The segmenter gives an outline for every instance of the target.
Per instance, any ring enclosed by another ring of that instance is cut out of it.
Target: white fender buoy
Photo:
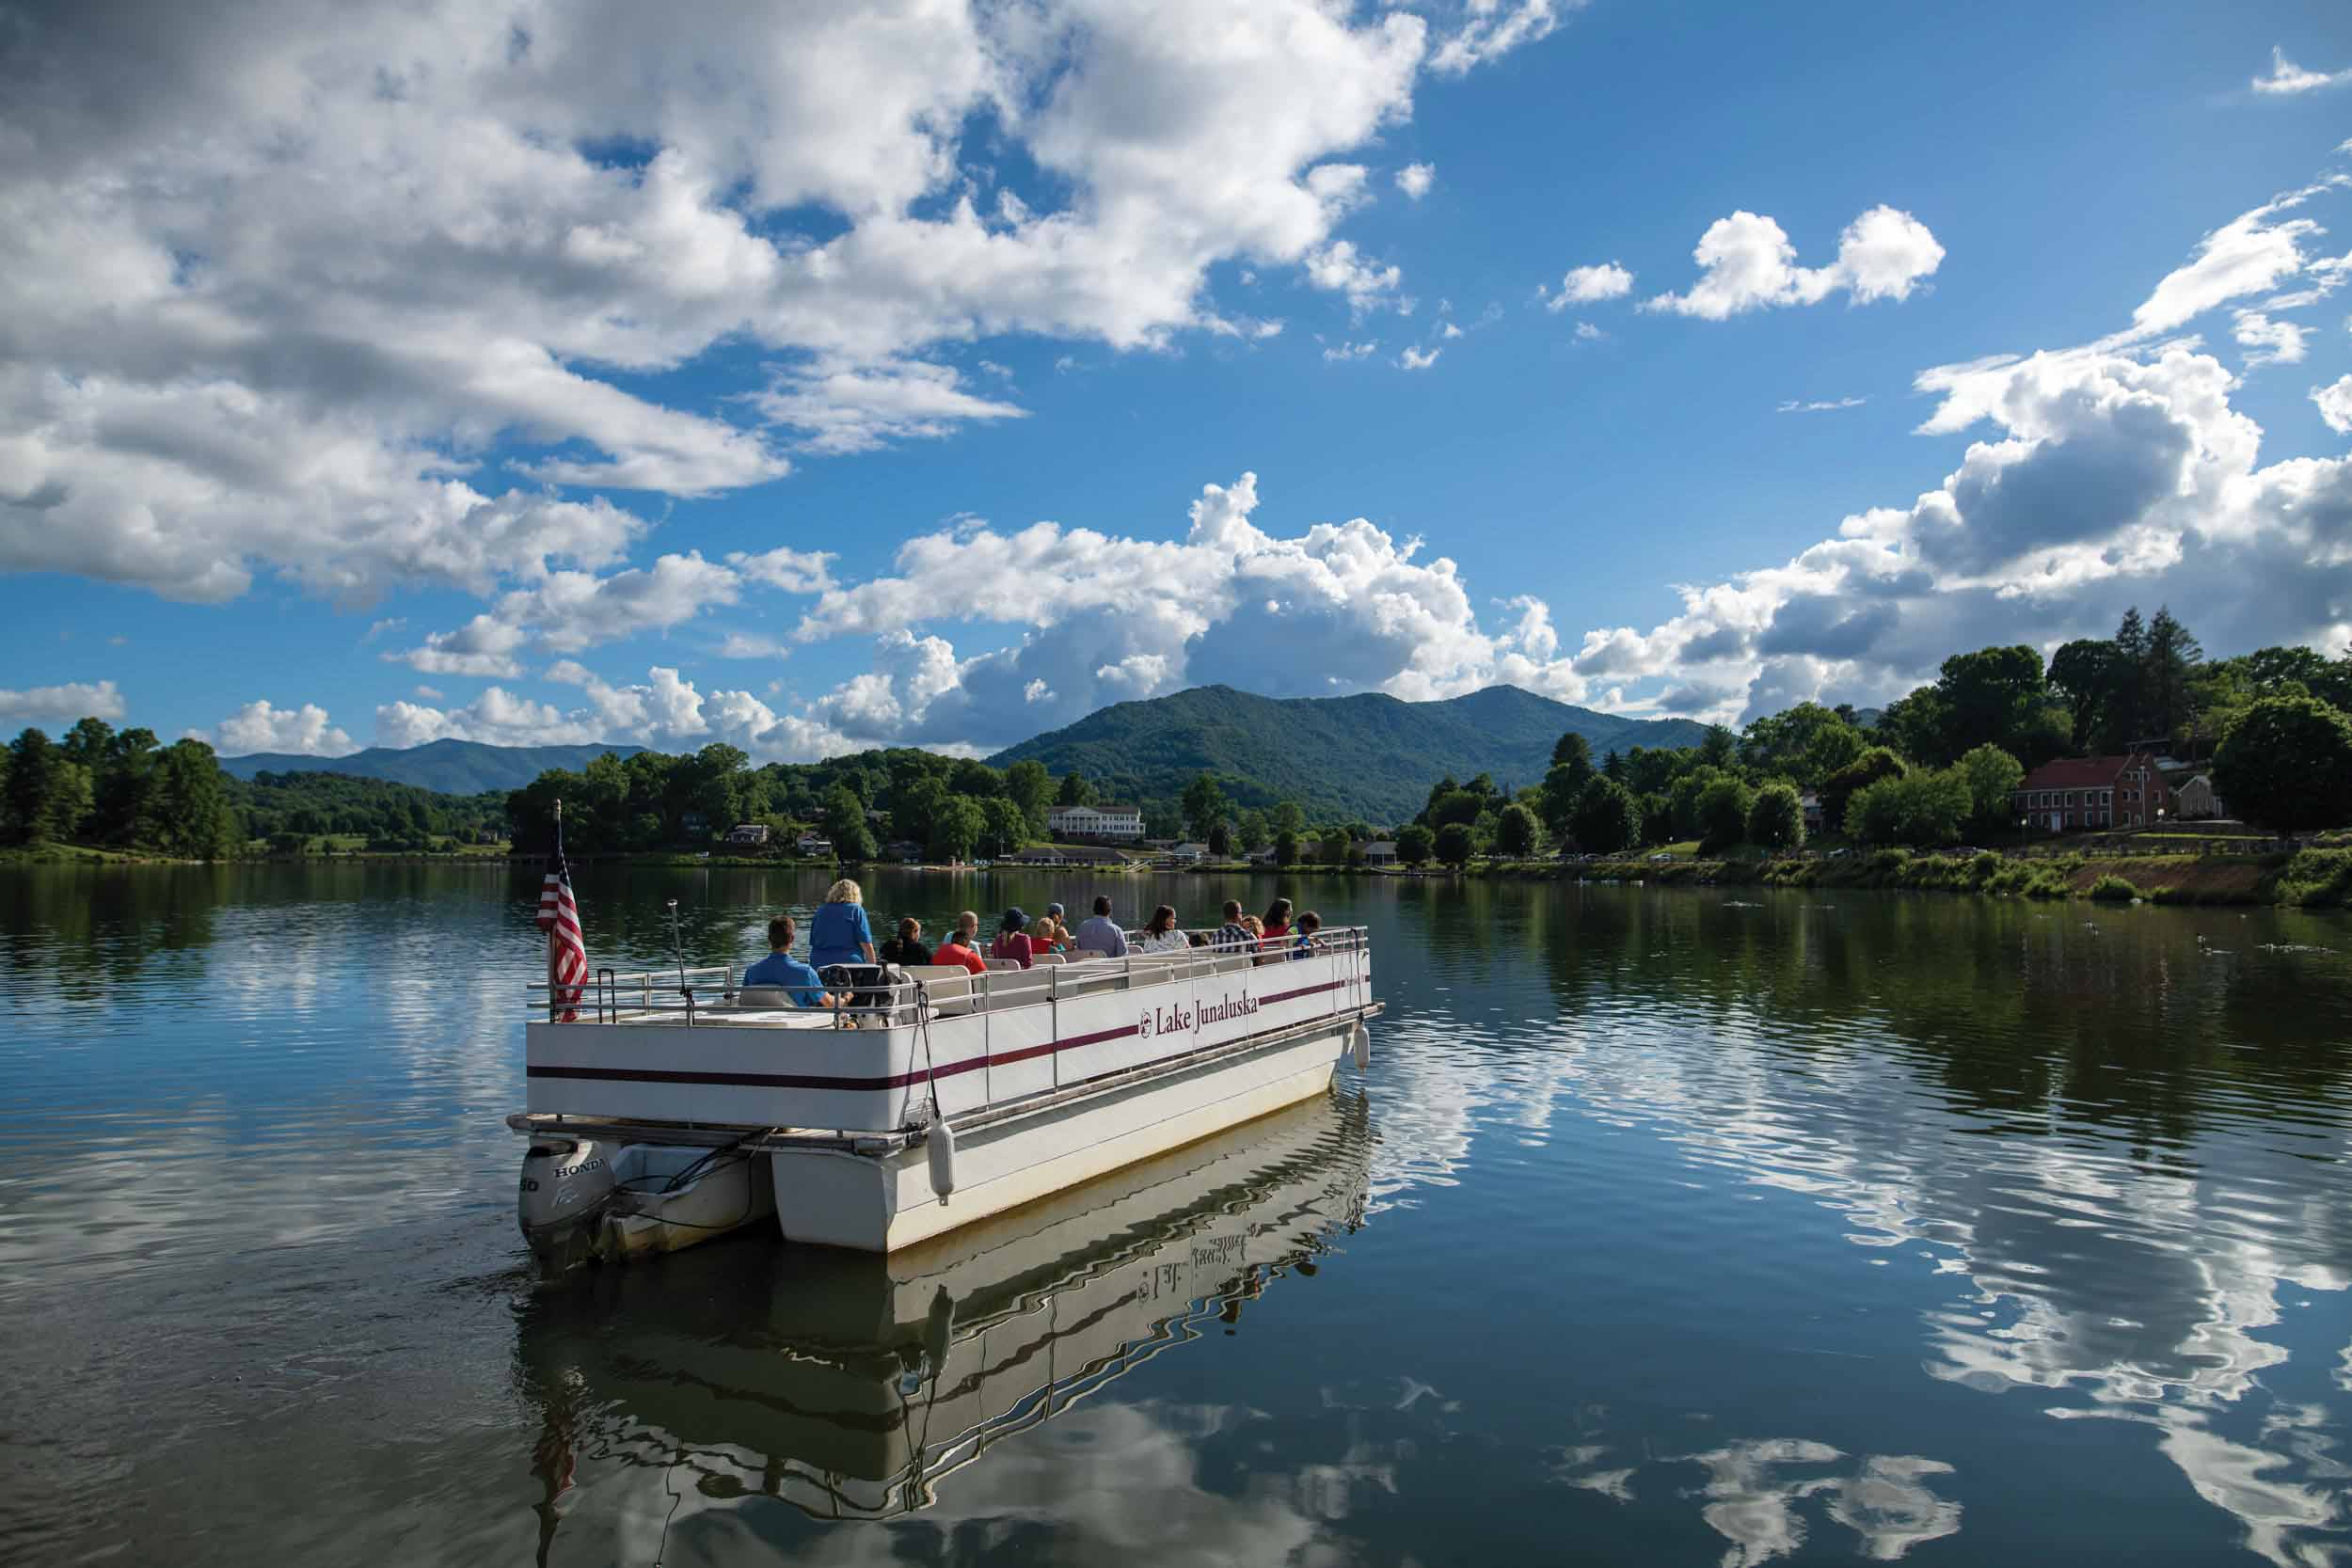
[[[1355,1066],[1359,1072],[1368,1069],[1370,1058],[1369,1033],[1364,1024],[1359,1020],[1354,1027],[1352,1043]]]
[[[954,1165],[955,1148],[953,1132],[944,1119],[933,1119],[927,1139],[930,1186],[943,1204],[955,1188]]]

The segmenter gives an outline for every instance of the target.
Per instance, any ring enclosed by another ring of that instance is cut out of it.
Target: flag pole
[[[547,974],[550,1022],[560,1022],[559,993],[557,983],[557,939],[555,930],[551,926],[547,933]],[[561,852],[561,799],[557,798],[554,811],[556,851],[559,857]]]

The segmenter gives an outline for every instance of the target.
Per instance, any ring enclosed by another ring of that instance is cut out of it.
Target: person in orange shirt
[[[986,972],[986,961],[977,949],[977,915],[973,911],[965,911],[957,917],[955,929],[934,952],[933,962],[940,964],[960,964],[975,974]]]

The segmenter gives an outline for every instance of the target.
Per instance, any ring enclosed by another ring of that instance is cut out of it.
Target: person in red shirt
[[[1001,918],[999,931],[992,947],[992,957],[1016,962],[1024,969],[1033,968],[1033,944],[1024,928],[1027,924],[1027,917],[1017,906],[1007,910]]]
[[[1270,947],[1279,947],[1289,933],[1294,905],[1288,898],[1277,898],[1268,909],[1263,920],[1263,937],[1264,944]]]
[[[978,918],[975,912],[966,911],[958,915],[955,930],[934,952],[933,962],[941,964],[960,964],[975,974],[986,972],[986,961],[977,950],[977,936]]]

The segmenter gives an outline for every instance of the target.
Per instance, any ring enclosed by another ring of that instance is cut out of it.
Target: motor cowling
[[[533,1143],[529,1148],[522,1167],[517,1198],[517,1218],[524,1235],[536,1243],[552,1233],[592,1222],[612,1195],[617,1180],[612,1157],[618,1150],[589,1139],[574,1143]]]

